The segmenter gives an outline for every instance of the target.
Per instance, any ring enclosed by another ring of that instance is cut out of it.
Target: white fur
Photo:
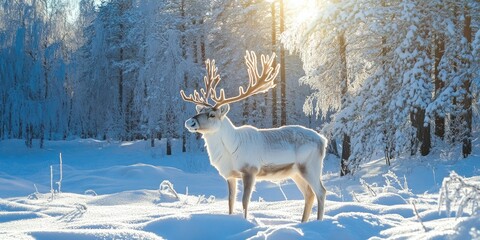
[[[291,177],[305,196],[305,206],[302,221],[307,221],[310,214],[313,202],[313,196],[316,195],[318,203],[317,219],[321,220],[323,216],[326,191],[321,180],[324,156],[326,151],[327,141],[324,137],[312,130],[299,126],[287,126],[269,129],[260,129],[250,126],[235,127],[226,115],[230,107],[226,104],[218,109],[197,107],[198,114],[185,122],[185,126],[189,131],[202,133],[205,141],[211,164],[218,170],[220,175],[227,180],[229,188],[229,212],[232,213],[236,190],[236,179],[240,178],[244,181],[243,203],[245,218],[247,214],[247,210],[255,180],[282,180]]]
[[[312,130],[299,126],[289,126],[273,129],[260,129],[250,126],[235,127],[228,117],[224,117],[221,121],[220,129],[216,132],[203,134],[210,160],[212,165],[219,171],[220,175],[226,179],[232,177],[234,173],[239,172],[246,166],[260,169],[265,166],[270,165],[279,165],[292,163],[297,164],[303,164],[308,168],[316,172],[319,180],[321,176],[327,140],[322,136]],[[274,175],[264,177],[265,180],[277,180],[286,178],[290,176],[278,176]],[[293,167],[294,172],[287,175],[298,173],[298,167]]]

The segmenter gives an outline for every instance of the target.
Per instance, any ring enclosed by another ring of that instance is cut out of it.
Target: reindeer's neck
[[[238,140],[236,128],[227,116],[222,121],[220,129],[214,133],[204,134],[203,138],[205,139],[207,147],[208,152],[212,161],[219,161],[227,155],[233,154],[238,147],[239,142]]]

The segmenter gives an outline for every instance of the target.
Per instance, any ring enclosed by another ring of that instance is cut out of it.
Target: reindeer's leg
[[[324,208],[326,197],[326,190],[320,178],[320,174],[318,173],[313,172],[311,168],[310,170],[302,174],[302,175],[307,181],[314,192],[317,198],[318,203],[317,220],[322,220],[323,218],[324,212]]]
[[[248,206],[250,200],[254,185],[255,181],[255,176],[252,172],[248,171],[247,171],[245,172],[244,172],[242,177],[243,183],[244,188],[242,201],[244,213],[244,217],[247,218],[247,214]]]
[[[229,203],[229,214],[232,214],[234,209],[234,206],[236,198],[237,184],[237,180],[234,178],[231,178],[227,179],[229,194],[229,199],[228,197]]]
[[[322,220],[324,215],[325,208],[326,194],[326,188],[325,188],[321,179],[319,179],[320,187],[321,194],[316,195],[321,197],[317,197],[318,205],[317,220]]]
[[[304,222],[308,221],[309,216],[310,216],[315,197],[314,193],[312,189],[304,178],[298,175],[296,175],[292,177],[292,179],[296,184],[299,189],[303,194],[304,195],[305,203],[302,219],[301,221]]]

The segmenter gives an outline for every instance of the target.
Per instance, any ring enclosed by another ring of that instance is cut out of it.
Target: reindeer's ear
[[[199,113],[206,107],[201,105],[200,105],[196,105],[196,109],[197,113]]]
[[[229,104],[225,104],[225,105],[220,106],[219,111],[221,117],[223,117],[227,114],[230,109]]]

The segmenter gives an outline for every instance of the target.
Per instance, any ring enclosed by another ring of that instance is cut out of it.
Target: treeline
[[[308,111],[323,114],[332,109],[336,112],[328,125],[324,129],[325,133],[342,141],[342,174],[347,174],[359,166],[360,161],[376,156],[382,150],[388,165],[391,159],[405,153],[428,155],[434,146],[440,151],[447,151],[458,145],[462,146],[462,155],[467,158],[472,152],[472,134],[475,124],[478,128],[480,45],[480,1],[467,0],[415,1],[411,0],[339,1],[312,1],[309,9],[318,9],[304,12],[308,17],[299,20],[285,38],[286,47],[301,54],[306,76],[300,79],[316,91],[306,99],[305,107]]]
[[[0,10],[0,138],[24,138],[28,146],[32,146],[32,139],[42,139],[40,145],[43,145],[43,139],[65,138],[69,133],[69,123],[73,120],[69,113],[71,109],[70,96],[73,92],[69,87],[74,77],[75,72],[70,64],[74,49],[75,39],[74,31],[68,30],[72,27],[68,20],[68,7],[64,1],[1,1]]]
[[[184,152],[202,145],[195,134],[186,133],[182,123],[194,113],[194,107],[181,101],[179,89],[193,90],[203,84],[204,60],[215,57],[222,80],[220,87],[225,88],[227,94],[235,95],[239,85],[245,85],[248,78],[243,57],[247,49],[269,54],[274,50],[283,66],[276,89],[267,94],[254,97],[232,107],[230,117],[238,124],[252,124],[259,127],[269,127],[287,124],[299,124],[320,130],[331,139],[331,151],[341,156],[342,175],[354,171],[361,161],[383,153],[387,162],[403,154],[428,155],[434,149],[452,149],[460,145],[464,157],[472,153],[473,132],[478,129],[480,36],[480,4],[478,0],[437,0],[433,1],[389,0],[362,1],[354,0],[315,1],[193,0],[112,0],[96,5],[94,0],[81,0],[76,7],[66,0],[9,0],[0,4],[0,139],[23,138],[30,147],[34,139],[63,139],[75,137],[119,140],[152,139],[182,139]],[[287,54],[286,49],[300,56]]]
[[[195,113],[194,107],[181,101],[179,89],[191,90],[203,84],[204,62],[207,58],[215,58],[223,80],[220,87],[225,88],[227,94],[236,94],[239,85],[246,85],[248,77],[243,57],[247,49],[269,54],[280,49],[280,31],[275,31],[272,39],[272,28],[280,29],[280,21],[272,25],[271,3],[263,1],[201,1],[185,0],[169,1],[147,0],[126,0],[104,1],[98,6],[94,0],[80,0],[78,8],[65,0],[17,0],[4,2],[0,8],[0,74],[1,78],[0,139],[12,138],[25,139],[28,146],[32,146],[32,139],[39,139],[42,146],[44,139],[65,139],[73,137],[123,140],[148,139],[167,138],[167,153],[171,152],[170,143],[172,139],[182,139],[184,151],[201,146],[196,135],[184,132],[183,122]],[[260,127],[278,126],[287,122],[311,126],[316,126],[320,122],[311,117],[306,117],[301,110],[303,99],[298,97],[310,94],[310,88],[298,85],[297,80],[303,73],[298,57],[288,56],[282,85],[273,93],[253,98],[232,107],[231,118],[238,124],[253,124]]]

